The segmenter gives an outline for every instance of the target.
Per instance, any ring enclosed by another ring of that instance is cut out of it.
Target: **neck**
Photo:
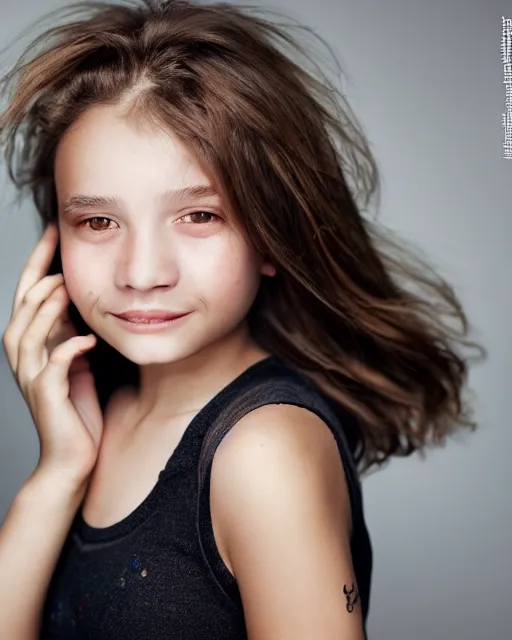
[[[136,402],[136,411],[139,416],[157,416],[161,418],[170,418],[189,413],[196,413],[223,388],[250,366],[270,354],[257,345],[250,337],[246,327],[242,326],[230,335],[183,360],[170,363],[146,365],[140,368],[140,385]]]

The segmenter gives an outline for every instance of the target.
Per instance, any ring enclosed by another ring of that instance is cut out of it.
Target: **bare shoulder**
[[[350,549],[351,519],[350,500],[343,466],[337,443],[329,426],[314,413],[293,405],[266,405],[244,416],[223,439],[215,455],[212,467],[210,498],[215,533],[239,586],[250,637],[258,639],[323,637],[362,639],[361,607],[347,608],[343,592],[356,584]]]
[[[268,483],[270,490],[276,490],[280,482],[291,498],[295,492],[297,500],[304,490],[315,488],[323,493],[324,499],[335,505],[339,515],[350,528],[350,504],[344,471],[337,443],[331,430],[321,418],[309,410],[294,405],[276,404],[264,406],[252,411],[239,420],[221,442],[216,453],[212,467],[212,493],[224,494],[226,501],[236,486],[247,490],[256,489],[264,490],[264,484]]]

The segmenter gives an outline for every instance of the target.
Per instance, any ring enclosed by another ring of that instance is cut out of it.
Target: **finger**
[[[74,358],[70,366],[69,373],[71,378],[72,374],[81,373],[86,371],[90,371],[90,365],[86,355],[80,355]]]
[[[51,328],[47,338],[47,347],[49,353],[60,343],[78,334],[78,332],[73,322],[68,317],[68,311],[69,307],[67,303],[62,312],[55,321]]]
[[[71,320],[69,312],[69,305],[67,305],[52,327],[48,335],[48,342],[56,344],[74,336],[74,335],[78,335],[74,322]]]
[[[58,242],[59,232],[56,224],[49,224],[35,247],[29,256],[24,266],[15,292],[12,310],[13,314],[29,290],[40,280],[46,275],[51,264]]]
[[[22,303],[14,313],[4,334],[3,341],[6,353],[12,370],[16,373],[18,365],[19,346],[23,336],[44,302],[50,297],[57,288],[63,284],[63,277],[61,273],[53,276],[48,276],[41,280],[27,292]]]
[[[24,333],[19,343],[17,376],[21,386],[34,379],[47,364],[49,351],[48,346],[48,335],[53,325],[62,314],[69,302],[69,298],[65,286],[61,285],[53,291],[49,297],[41,306]]]
[[[61,392],[62,394],[61,399],[68,398],[70,390],[69,377],[69,371],[74,358],[79,357],[87,351],[94,347],[96,343],[96,338],[93,333],[86,336],[76,336],[57,346],[54,351],[50,354],[47,366],[40,374],[37,384],[43,387],[46,392],[51,393],[53,398]]]
[[[75,326],[71,321],[67,321],[62,317],[66,312],[69,304],[65,303],[62,313],[55,321],[48,335],[46,345],[48,355],[61,343],[79,334]]]

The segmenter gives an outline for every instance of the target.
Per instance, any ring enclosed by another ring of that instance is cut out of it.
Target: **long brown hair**
[[[65,11],[76,18],[45,30],[26,50],[2,81],[2,88],[10,93],[7,107],[0,117],[0,134],[10,176],[20,193],[28,187],[44,226],[58,216],[53,171],[55,150],[63,133],[93,104],[120,104],[129,118],[154,124],[177,135],[201,165],[251,243],[277,267],[277,277],[264,279],[248,319],[253,336],[260,345],[303,374],[336,404],[356,415],[361,431],[356,458],[362,472],[394,455],[406,455],[440,442],[460,427],[475,428],[463,395],[470,356],[462,354],[465,347],[485,351],[469,340],[467,319],[451,286],[368,215],[369,205],[379,193],[378,169],[361,128],[341,92],[291,33],[294,27],[328,45],[308,27],[266,19],[257,7],[220,3],[201,5],[183,0],[160,2],[148,0],[119,3],[75,3]],[[137,381],[137,367],[101,341],[90,357],[103,408],[118,385]],[[84,333],[90,331],[71,304],[72,317]]]

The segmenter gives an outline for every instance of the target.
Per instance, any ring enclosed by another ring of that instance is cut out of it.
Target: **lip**
[[[144,322],[144,321],[148,322],[152,320],[164,321],[173,320],[188,314],[190,312],[175,312],[158,309],[152,309],[146,310],[142,309],[140,310],[134,310],[128,311],[118,314],[114,314],[116,316],[129,321],[135,322],[139,321]]]
[[[184,319],[192,312],[172,312],[161,310],[136,310],[120,314],[112,314],[128,331],[136,333],[144,333],[162,331],[180,323]]]

